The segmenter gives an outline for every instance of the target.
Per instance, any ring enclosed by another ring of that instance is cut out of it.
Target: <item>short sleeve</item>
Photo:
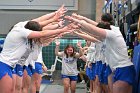
[[[106,39],[113,39],[116,35],[114,31],[110,30],[106,30],[108,29],[104,30],[106,31]]]
[[[25,28],[21,28],[21,30],[20,30],[23,37],[27,38],[32,31],[33,33],[33,31]]]
[[[24,27],[27,23],[29,21],[23,21],[25,22],[20,22],[16,24],[12,30],[16,31],[16,32],[20,33],[20,36],[24,38],[27,38],[31,32],[34,32],[31,30],[27,29]]]

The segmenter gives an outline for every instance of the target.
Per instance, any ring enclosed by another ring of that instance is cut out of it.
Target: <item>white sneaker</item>
[[[85,80],[83,80],[79,83],[84,84],[85,82]]]

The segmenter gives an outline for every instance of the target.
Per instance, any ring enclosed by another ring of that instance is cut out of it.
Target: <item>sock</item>
[[[39,91],[36,91],[36,93],[39,93]]]

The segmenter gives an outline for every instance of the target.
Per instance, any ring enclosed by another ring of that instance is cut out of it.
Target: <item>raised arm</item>
[[[81,46],[81,42],[79,42],[78,41],[77,46],[79,49],[79,53],[76,53],[75,56],[76,58],[80,58],[83,54],[83,48]]]
[[[101,42],[101,41],[97,39],[92,36],[89,35],[85,33],[79,33],[83,31],[78,30],[76,31],[73,32],[73,33],[82,38],[89,41],[94,42]]]
[[[32,31],[28,36],[28,38],[36,38],[47,37],[58,34],[66,32],[70,32],[71,31],[68,26],[66,26],[60,29],[50,30],[36,31]]]
[[[79,24],[80,24],[81,27],[85,29],[85,30],[82,31],[87,31],[92,34],[95,35],[99,36],[101,41],[103,39],[106,37],[106,33],[105,29],[100,28],[95,26],[95,25],[90,24],[85,21],[81,20],[79,20],[75,18],[69,16],[69,17],[66,18],[69,20],[75,22]]]
[[[53,30],[58,28],[63,27],[63,25],[64,21],[62,20],[63,21],[56,22],[49,24],[44,27],[43,26],[43,30]]]
[[[55,50],[55,55],[61,57],[63,57],[63,52],[59,52],[60,41],[59,40],[55,40],[56,47]]]
[[[86,21],[86,22],[96,26],[98,23],[90,19],[80,15],[78,15],[75,13],[73,13],[72,16],[80,20],[82,20]]]
[[[64,13],[62,12],[66,12],[66,9],[63,4],[58,10],[48,14],[46,14],[40,17],[33,19],[31,20],[34,21],[41,22],[49,19],[55,16],[56,14],[56,13],[60,12]]]
[[[67,10],[64,6],[63,4],[58,10],[49,14],[46,14],[38,18],[32,20],[32,21],[36,21],[37,22],[43,27],[47,25],[52,22],[59,21],[62,16],[64,16],[67,11]]]

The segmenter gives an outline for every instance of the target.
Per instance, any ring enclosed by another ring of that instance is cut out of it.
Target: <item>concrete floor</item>
[[[63,93],[63,84],[62,86],[61,81],[54,81],[53,83],[49,84],[43,84],[45,83],[41,84],[41,88],[40,93]],[[83,84],[77,83],[76,92],[77,93],[87,93],[86,86],[87,85]],[[58,82],[59,82],[59,83],[58,84]],[[69,91],[69,93],[70,93],[70,92]]]

